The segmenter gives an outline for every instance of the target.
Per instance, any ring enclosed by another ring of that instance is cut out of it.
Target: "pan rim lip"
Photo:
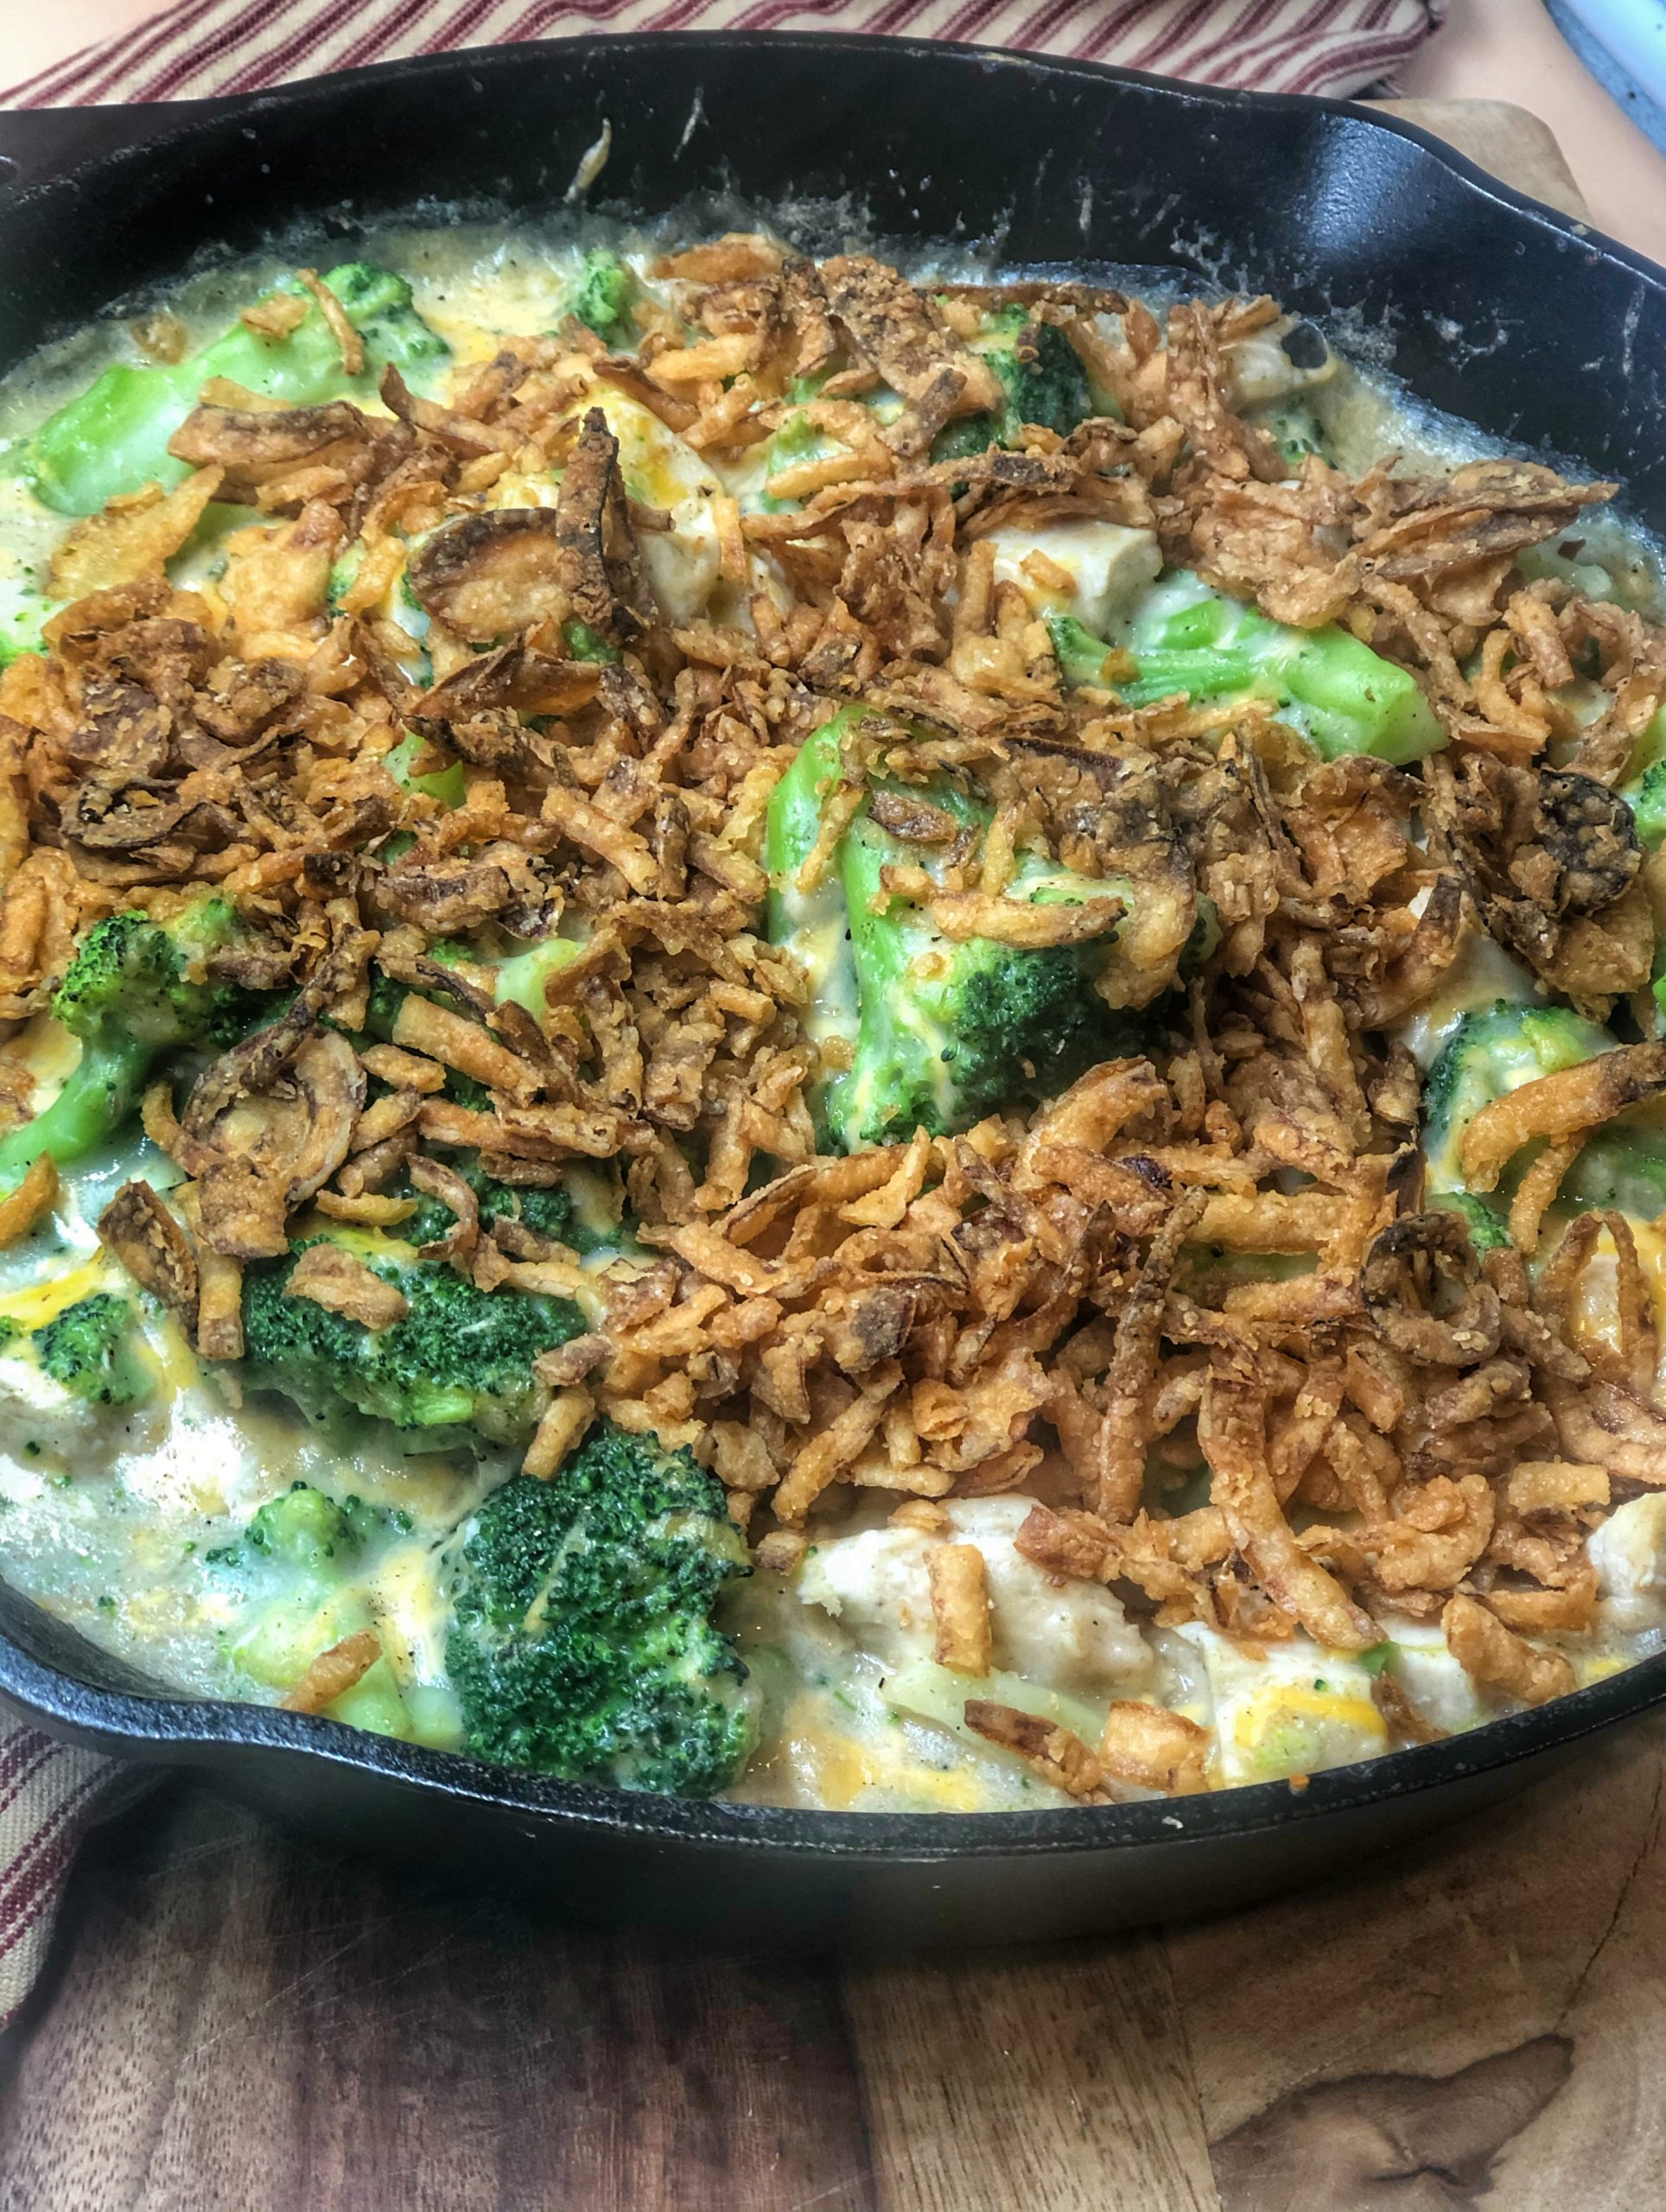
[[[1284,1781],[1244,1784],[1186,1799],[1012,1812],[891,1814],[669,1799],[518,1774],[464,1757],[383,1738],[324,1719],[237,1701],[101,1688],[32,1655],[0,1628],[0,1702],[32,1722],[134,1762],[209,1767],[256,1758],[347,1769],[377,1781],[537,1821],[537,1827],[848,1864],[941,1866],[963,1860],[1135,1853],[1299,1830],[1311,1823],[1441,1792],[1578,1745],[1666,1702],[1666,1650],[1542,1707],[1496,1718],[1471,1732],[1314,1774],[1299,1791]],[[2,195],[16,218],[55,186],[184,142],[213,122],[359,94],[386,80],[560,66],[573,52],[762,54],[784,48],[864,60],[881,54],[906,66],[1052,77],[1114,99],[1130,92],[1193,110],[1335,118],[1346,130],[1385,132],[1418,148],[1452,194],[1490,204],[1508,220],[1550,233],[1562,249],[1584,251],[1666,298],[1666,269],[1585,222],[1503,182],[1420,125],[1345,99],[1189,84],[1103,62],[961,42],[823,31],[722,31],[603,35],[407,57],[259,91],[185,101],[137,104],[124,113],[156,118],[148,135],[57,162]],[[41,105],[0,114],[0,146],[9,124],[85,117],[86,108]],[[51,1618],[20,1592],[7,1599]]]
[[[1478,197],[1553,233],[1567,245],[1613,263],[1666,296],[1666,266],[1589,223],[1505,182],[1422,125],[1353,98],[1245,89],[1180,79],[1095,59],[1045,54],[995,44],[847,31],[721,29],[599,33],[516,44],[499,43],[387,59],[252,91],[123,105],[121,113],[158,118],[158,129],[140,139],[92,153],[86,161],[22,183],[16,204],[89,168],[135,156],[220,118],[306,105],[343,86],[362,92],[379,81],[466,74],[470,68],[554,67],[568,54],[730,52],[757,55],[784,49],[855,58],[883,52],[925,67],[939,63],[1078,80],[1084,86],[1122,87],[1186,106],[1275,114],[1326,113],[1348,126],[1387,133],[1418,148],[1466,196]],[[99,106],[43,105],[0,111],[0,139],[9,120],[43,118],[58,122],[108,110]]]

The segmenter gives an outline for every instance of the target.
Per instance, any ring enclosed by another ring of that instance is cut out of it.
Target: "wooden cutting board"
[[[533,1911],[392,1878],[278,1834],[177,1781],[91,1845],[75,1872],[49,1971],[21,2025],[0,2043],[0,2212],[1631,2212],[1666,2200],[1666,1715],[1520,1800],[1398,1858],[1263,1910],[1153,1934],[890,1969],[670,1952],[635,1938],[574,1935]],[[1545,125],[1503,103],[1396,103],[1522,189],[1580,213],[1579,192]]]

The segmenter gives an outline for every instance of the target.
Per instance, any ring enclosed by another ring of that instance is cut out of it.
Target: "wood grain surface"
[[[892,1967],[692,1950],[563,1929],[554,1915],[402,1878],[281,1835],[194,1786],[175,1780],[92,1840],[76,1867],[48,1974],[0,2051],[0,2212],[1632,2212],[1666,2202],[1666,1716],[1601,1748],[1522,1799],[1396,1858],[1268,1908],[1148,1935]],[[1414,102],[1407,109],[1527,189],[1578,212],[1577,188],[1536,119],[1499,105]]]

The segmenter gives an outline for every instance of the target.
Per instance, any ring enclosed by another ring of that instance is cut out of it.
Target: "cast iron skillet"
[[[607,38],[416,60],[251,97],[160,109],[0,114],[0,366],[135,289],[175,276],[204,251],[245,252],[285,225],[340,238],[423,199],[512,213],[558,203],[606,118],[614,148],[591,204],[645,215],[704,194],[781,208],[846,195],[879,237],[995,241],[1009,262],[1171,264],[1202,284],[1275,290],[1289,306],[1371,333],[1414,391],[1499,435],[1564,450],[1623,481],[1632,512],[1666,530],[1666,274],[1496,183],[1430,138],[1339,104],[1206,92],[1091,66],[904,41],[722,35]],[[1253,1900],[1495,1801],[1666,1694],[1666,1656],[1478,1733],[1312,1777],[1169,1803],[956,1817],[865,1815],[676,1803],[528,1778],[275,1710],[149,1694],[143,1681],[35,1607],[0,1588],[0,1696],[54,1732],[127,1758],[193,1767],[286,1821],[424,1866],[533,1885],[583,1915],[712,1930],[920,1942],[1018,1939],[1130,1924]]]

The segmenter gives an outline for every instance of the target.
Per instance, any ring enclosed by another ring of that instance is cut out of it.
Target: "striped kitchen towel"
[[[909,34],[1103,60],[1203,82],[1272,91],[1345,95],[1380,80],[1403,63],[1443,18],[1447,0],[178,0],[146,23],[59,63],[0,95],[0,105],[35,106],[159,100],[249,91],[391,58],[601,31],[772,29]]]
[[[127,1806],[149,1789],[156,1770],[123,1765],[96,1754],[54,1741],[31,1726],[0,1721],[0,2031],[4,2029],[20,2010],[41,1969],[71,1864],[83,1836],[97,1821]]]
[[[1446,0],[175,0],[143,25],[54,66],[0,96],[0,105],[33,107],[181,99],[245,91],[400,56],[569,35],[592,30],[766,29],[911,34],[1103,60],[1195,80],[1280,92],[1346,94],[1377,81],[1404,62],[1445,15]],[[0,2029],[17,2013],[39,1970],[69,1866],[85,1830],[145,1786],[143,1773],[50,1741],[32,1728],[0,1722]]]

